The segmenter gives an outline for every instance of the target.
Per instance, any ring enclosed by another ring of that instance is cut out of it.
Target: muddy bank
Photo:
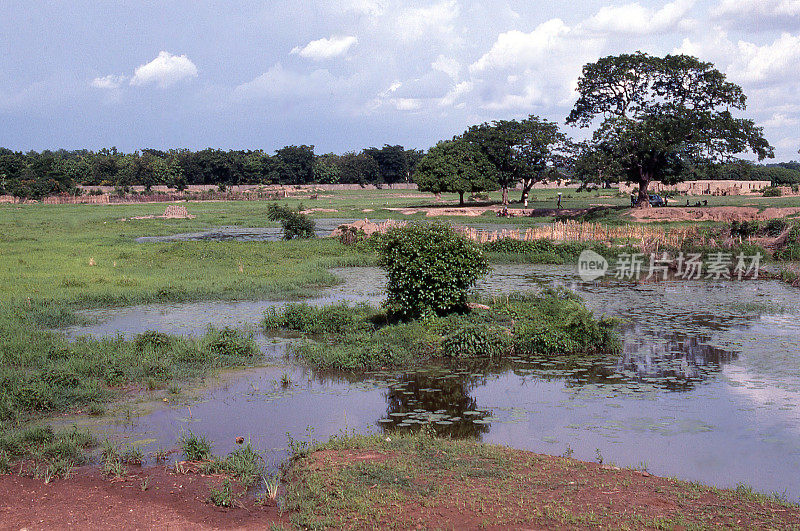
[[[412,437],[353,437],[334,440],[295,464],[288,502],[295,510],[291,520],[300,526],[334,528],[551,529],[622,528],[640,529],[733,528],[785,528],[800,525],[800,507],[751,493],[745,486],[735,490],[724,490],[652,476],[644,470],[623,469],[610,465],[542,455],[466,441],[443,440],[420,435]]]

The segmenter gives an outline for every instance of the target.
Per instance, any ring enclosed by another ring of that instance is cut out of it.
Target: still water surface
[[[497,267],[478,290],[489,296],[559,284],[576,290],[596,313],[622,318],[623,353],[616,355],[571,359],[508,358],[499,363],[441,364],[410,370],[353,375],[320,373],[285,361],[288,339],[259,336],[259,343],[277,365],[234,374],[187,406],[156,405],[149,413],[122,424],[105,421],[98,430],[146,443],[146,449],[172,446],[182,431],[189,429],[213,439],[218,454],[233,449],[235,436],[246,436],[275,463],[286,456],[287,433],[299,440],[310,436],[322,440],[345,429],[372,430],[410,429],[428,422],[440,432],[550,454],[563,454],[569,447],[577,459],[595,460],[600,454],[605,462],[625,466],[646,466],[651,473],[733,488],[740,481],[764,492],[784,492],[794,501],[800,494],[800,292],[778,281],[622,283],[581,283],[571,266],[514,265]],[[144,306],[87,312],[98,324],[68,329],[69,336],[131,334],[152,330],[183,334],[202,333],[208,325],[257,327],[265,309],[283,302],[246,301]],[[374,268],[349,268],[334,271],[344,282],[308,302],[319,305],[340,300],[379,302],[386,278]],[[293,383],[285,388],[278,382],[285,372]]]

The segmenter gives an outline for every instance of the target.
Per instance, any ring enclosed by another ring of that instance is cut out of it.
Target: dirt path
[[[211,485],[219,486],[223,478],[188,474],[177,475],[161,465],[144,469],[133,469],[134,474],[121,479],[102,478],[96,468],[78,468],[70,479],[56,479],[45,485],[44,480],[12,475],[0,476],[0,529],[154,529],[265,529],[274,524],[288,523],[288,518],[279,516],[277,506],[259,506],[251,498],[240,507],[220,508],[206,502]]]

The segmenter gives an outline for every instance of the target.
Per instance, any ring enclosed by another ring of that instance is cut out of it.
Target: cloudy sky
[[[779,160],[800,159],[800,0],[690,0],[625,2],[501,0],[373,0],[277,1],[70,1],[4,0],[0,22],[0,145],[18,150],[117,146],[125,152],[146,147],[210,147],[272,150],[288,144],[315,144],[317,152],[342,152],[385,143],[426,148],[479,122],[537,115],[562,123],[576,98],[573,89],[582,65],[603,56],[640,50],[653,54],[688,53],[714,63],[749,95],[747,115],[763,126]]]

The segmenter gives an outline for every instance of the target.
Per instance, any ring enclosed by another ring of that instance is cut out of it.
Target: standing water
[[[276,462],[287,455],[287,433],[296,439],[310,437],[322,440],[345,429],[368,430],[408,429],[429,422],[441,433],[551,454],[572,453],[576,458],[646,468],[652,473],[727,487],[744,483],[764,492],[784,492],[794,501],[800,496],[800,350],[800,309],[797,290],[777,281],[755,280],[738,282],[582,283],[571,266],[498,266],[478,289],[487,296],[562,284],[578,292],[594,312],[620,318],[623,349],[620,354],[547,359],[510,357],[498,362],[439,363],[410,370],[373,372],[359,375],[322,373],[286,361],[286,339],[262,337],[259,342],[277,365],[225,376],[223,384],[185,406],[154,405],[150,412],[122,425],[108,424],[95,428],[155,447],[172,445],[182,431],[190,429],[213,440],[218,454],[233,449],[235,436],[249,437],[255,447]],[[215,302],[147,306],[88,312],[99,324],[67,330],[70,336],[132,334],[150,329],[187,334],[203,332],[207,325],[257,326],[264,310],[281,302],[260,301],[227,303]],[[311,304],[324,304],[342,300],[379,302],[385,279],[379,270],[369,268],[335,270],[344,283],[324,291]],[[280,384],[285,374],[292,383]]]

